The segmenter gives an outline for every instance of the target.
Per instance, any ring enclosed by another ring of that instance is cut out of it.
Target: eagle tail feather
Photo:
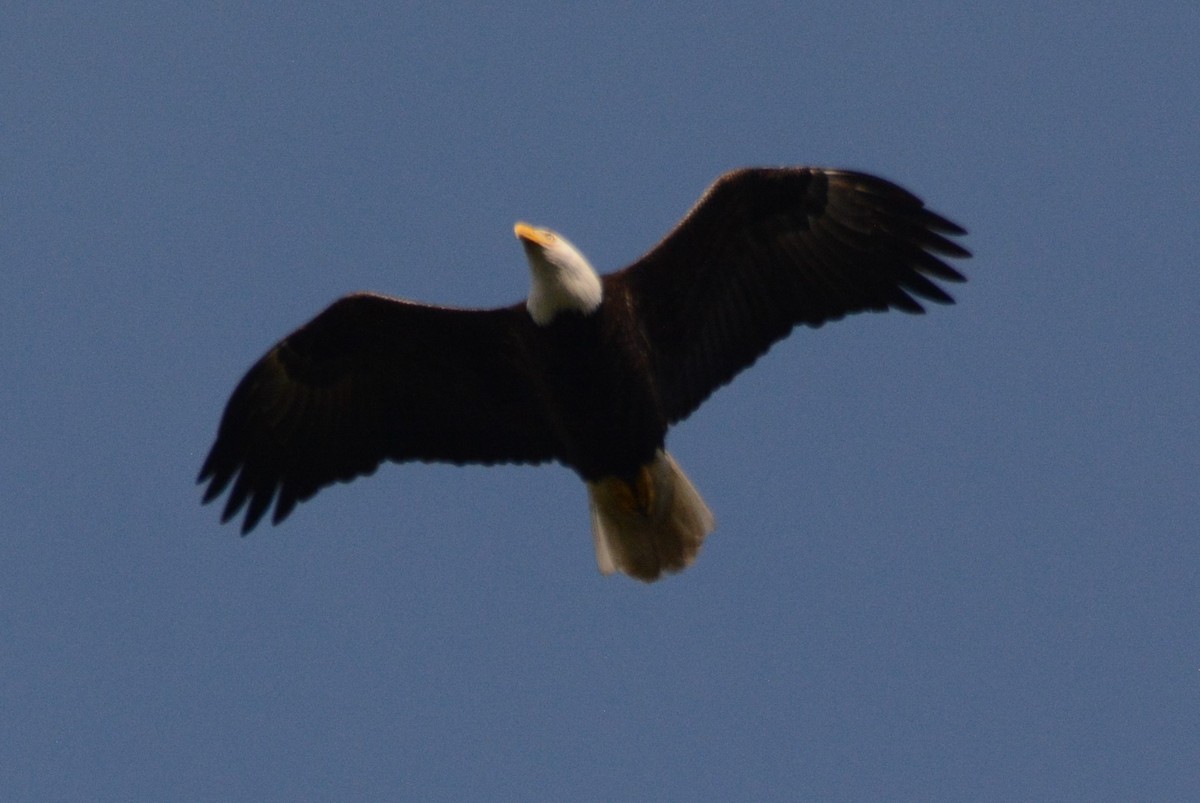
[[[607,477],[588,484],[589,505],[598,566],[605,575],[618,571],[647,582],[657,580],[663,572],[678,572],[693,562],[706,535],[715,528],[714,517],[696,489],[672,457],[660,448],[650,463],[640,468],[633,478]]]

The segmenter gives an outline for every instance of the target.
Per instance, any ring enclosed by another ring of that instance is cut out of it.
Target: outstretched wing
[[[894,308],[913,313],[924,312],[914,296],[949,304],[953,300],[930,279],[958,282],[965,278],[937,256],[967,257],[970,253],[943,235],[965,235],[964,229],[925,208],[921,200],[887,180],[855,172],[798,167],[733,171],[717,180],[680,224],[662,242],[629,268],[604,278],[606,297],[632,306],[641,325],[664,409],[671,423],[680,420],[800,323],[815,327],[853,312]]]
[[[520,306],[491,310],[460,310],[421,305],[369,293],[344,297],[274,347],[250,369],[229,399],[215,442],[197,480],[209,483],[203,501],[210,502],[232,484],[222,517],[225,522],[248,504],[241,532],[251,531],[275,499],[273,522],[282,521],[299,501],[307,500],[325,485],[372,473],[383,460],[446,461],[456,463],[539,462],[555,458],[556,447],[531,380],[527,343],[533,325]]]

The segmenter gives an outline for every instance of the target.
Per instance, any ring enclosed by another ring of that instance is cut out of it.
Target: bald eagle
[[[245,507],[242,534],[250,532],[273,504],[276,525],[325,486],[373,473],[383,460],[494,464],[559,462],[575,471],[587,485],[596,558],[603,574],[619,571],[648,582],[689,566],[715,522],[708,506],[664,447],[666,432],[800,323],[814,328],[858,311],[924,312],[916,297],[951,304],[952,298],[930,279],[957,282],[964,278],[939,257],[968,258],[969,252],[948,238],[966,230],[925,208],[922,200],[891,182],[864,173],[806,167],[741,169],[719,177],[675,230],[626,269],[601,277],[572,243],[550,230],[519,223],[514,227],[531,269],[531,290],[526,302],[494,309],[455,309],[366,293],[345,296],[269,350],[237,384],[220,423],[217,438],[199,474],[206,504],[231,488],[221,519],[227,521]]]

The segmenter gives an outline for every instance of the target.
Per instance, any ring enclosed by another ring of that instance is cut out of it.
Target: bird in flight
[[[272,519],[276,525],[325,486],[373,473],[384,460],[490,464],[558,462],[573,469],[586,484],[598,568],[648,581],[690,566],[715,521],[703,499],[665,448],[665,433],[799,324],[815,327],[860,311],[924,312],[920,300],[953,303],[936,281],[959,282],[965,278],[944,260],[971,256],[952,239],[966,230],[926,208],[919,198],[889,181],[865,173],[808,167],[739,169],[719,177],[678,225],[644,256],[622,270],[601,277],[572,243],[555,232],[523,223],[514,226],[531,271],[531,292],[524,302],[493,309],[464,309],[425,304],[371,293],[346,295],[270,349],[235,387],[199,476],[206,504],[228,490],[222,522],[245,510],[241,533],[249,533],[274,504]]]

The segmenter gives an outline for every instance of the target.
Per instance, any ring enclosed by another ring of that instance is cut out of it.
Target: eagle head
[[[602,283],[596,272],[578,249],[562,236],[550,230],[518,222],[513,230],[523,246],[531,271],[531,291],[527,301],[527,308],[534,321],[540,325],[549,324],[559,312],[572,311],[588,314],[599,308],[602,296]]]

